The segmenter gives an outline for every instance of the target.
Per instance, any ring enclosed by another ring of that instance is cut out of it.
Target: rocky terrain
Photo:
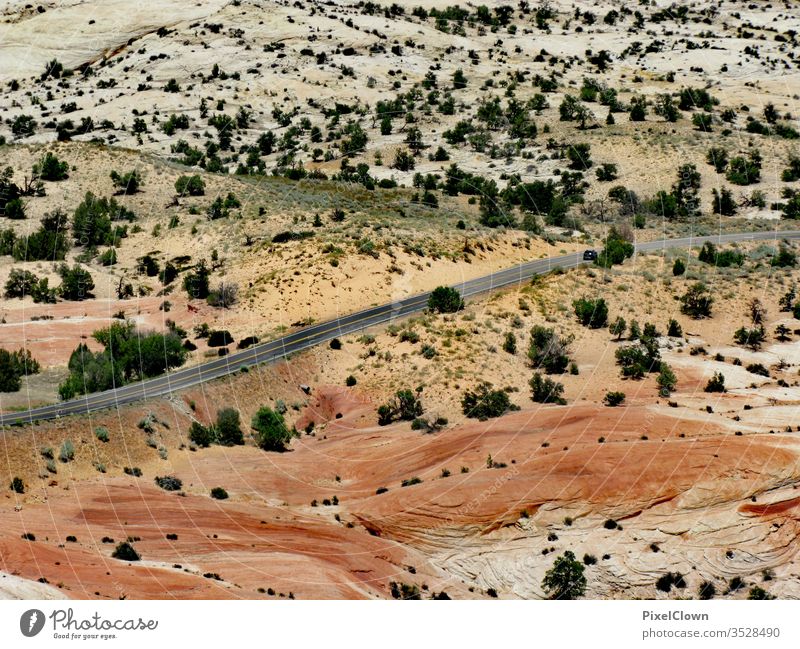
[[[142,4],[89,0],[29,3],[13,0],[0,9],[0,349],[29,351],[38,368],[0,395],[0,410],[21,410],[58,400],[70,379],[105,381],[100,330],[129,321],[133,335],[178,341],[181,357],[159,369],[199,363],[317,322],[547,256],[596,248],[600,261],[481,298],[450,314],[433,311],[183,393],[93,415],[4,430],[0,485],[0,598],[217,598],[542,598],[544,573],[569,549],[585,568],[587,598],[701,597],[747,598],[756,586],[777,597],[798,598],[798,320],[796,246],[780,237],[799,217],[797,2],[529,2],[452,6],[445,2],[274,2],[262,0]],[[630,256],[631,241],[750,230],[776,232],[771,242]],[[251,422],[263,405],[298,433],[281,452],[266,450]],[[198,444],[226,407],[239,412],[243,444]],[[538,328],[551,328],[564,344],[564,364],[545,370],[548,354],[531,349]],[[650,359],[639,377],[623,375],[641,361],[624,354],[628,347]],[[155,375],[128,358],[124,381]],[[472,393],[493,409],[480,417],[463,404]],[[125,541],[139,553],[138,562],[112,556]],[[177,478],[175,491],[164,490],[155,478]],[[96,357],[74,356],[79,343]]]
[[[473,303],[461,314],[408,321],[399,329],[343,338],[341,349],[317,349],[274,367],[262,367],[181,395],[83,418],[8,430],[4,440],[9,469],[3,480],[19,475],[27,486],[24,494],[7,493],[2,511],[4,570],[31,581],[43,579],[69,597],[271,597],[389,597],[402,584],[426,597],[444,591],[451,597],[544,597],[540,583],[554,556],[568,549],[587,562],[587,597],[695,597],[701,583],[715,583],[718,596],[743,597],[754,584],[779,597],[798,597],[796,542],[798,532],[797,341],[768,340],[756,350],[734,344],[731,335],[753,291],[767,273],[788,289],[797,272],[759,268],[755,247],[745,269],[732,274],[720,269],[713,281],[720,297],[711,319],[695,320],[657,307],[693,281],[693,277],[675,279],[662,258],[643,258],[602,278],[587,270],[553,276],[539,283]],[[678,383],[669,397],[660,396],[654,374],[641,380],[623,379],[614,357],[619,345],[605,329],[586,329],[565,314],[558,331],[574,333],[573,355],[580,373],[561,375],[567,405],[532,403],[527,382],[532,369],[523,349],[513,355],[494,346],[517,313],[520,348],[531,325],[547,323],[560,295],[585,294],[602,287],[611,311],[659,323],[670,314],[684,327],[681,336],[659,337],[662,359],[674,368]],[[191,422],[212,423],[221,407],[234,407],[247,423],[262,404],[281,412],[302,433],[283,454],[258,449],[245,433],[245,446],[198,448],[191,440]],[[425,418],[446,417],[448,424],[429,433],[403,422],[379,426],[375,410],[399,388],[420,385]],[[466,391],[485,378],[509,387],[511,401],[522,409],[484,421],[464,416],[459,400]],[[785,323],[791,332],[798,324],[762,291],[768,332]],[[117,542],[132,539],[142,561],[125,563],[109,557]],[[75,446],[74,459],[49,463],[40,449],[60,449],[67,439]],[[660,592],[655,582],[668,572],[684,575],[686,588]],[[179,494],[161,490],[152,479],[169,474],[183,481]],[[724,374],[726,393],[704,391],[715,371]],[[622,407],[604,406],[604,396],[615,389],[626,393]],[[221,501],[208,496],[213,487],[223,487],[230,497]],[[124,468],[138,467],[142,477],[126,476]],[[748,585],[727,592],[734,577]],[[425,359],[426,346],[436,347],[437,355]],[[303,380],[311,383],[310,395],[298,387]],[[344,377],[353,375],[357,384],[346,388]],[[402,334],[417,331],[417,343]],[[769,368],[763,377],[753,363]],[[706,272],[696,261],[693,273]]]

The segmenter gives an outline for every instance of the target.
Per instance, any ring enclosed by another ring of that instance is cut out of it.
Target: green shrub
[[[697,319],[711,316],[711,311],[714,300],[703,283],[696,283],[688,289],[684,295],[680,298],[682,314],[683,313],[693,318]]]
[[[638,344],[621,347],[615,351],[616,363],[620,365],[623,378],[640,379],[650,372],[658,371],[660,367],[660,354],[657,343],[652,339],[642,338]]]
[[[33,175],[41,180],[52,181],[61,181],[68,178],[69,165],[66,161],[61,161],[51,152],[47,152],[33,167]]]
[[[204,426],[197,421],[193,421],[189,430],[189,439],[199,447],[206,448],[216,441],[216,436],[213,427],[208,427]]]
[[[174,476],[156,476],[154,479],[155,484],[162,489],[166,491],[179,491],[182,487],[182,480]]]
[[[412,391],[407,389],[397,390],[394,397],[390,402],[379,407],[378,411],[379,425],[387,425],[397,420],[408,421],[412,421],[423,415],[423,407],[420,398]]]
[[[605,405],[611,407],[615,407],[621,404],[625,401],[626,396],[624,392],[616,391],[610,391],[605,394],[604,401]]]
[[[287,427],[283,415],[266,406],[262,406],[254,416],[251,423],[252,427],[256,432],[256,441],[259,447],[266,451],[283,452],[293,437],[298,435]]]
[[[474,418],[484,421],[490,418],[500,417],[510,411],[520,409],[511,402],[506,390],[494,390],[489,382],[483,382],[474,390],[469,390],[464,393],[461,401],[463,414],[470,418]]]
[[[143,183],[142,175],[138,170],[134,170],[120,174],[115,170],[110,171],[110,177],[112,181],[117,188],[118,192],[125,195],[135,194],[139,191]]]
[[[240,416],[239,411],[233,408],[224,408],[217,411],[217,419],[215,429],[217,443],[224,446],[244,445],[244,438],[240,423]]]
[[[92,337],[104,347],[104,351],[92,352],[83,342],[74,350],[68,363],[70,375],[59,387],[59,393],[62,399],[70,399],[77,395],[100,391],[120,386],[131,380],[158,376],[170,368],[184,364],[187,352],[182,346],[180,337],[175,332],[161,333],[140,333],[132,321],[116,321],[107,328],[95,331]]]
[[[69,440],[65,440],[62,444],[59,454],[59,458],[63,463],[67,463],[73,460],[75,455],[74,444]]]
[[[112,557],[124,561],[134,562],[142,560],[139,554],[129,542],[125,541],[124,542],[120,542],[112,553]]]
[[[774,600],[775,596],[772,595],[767,591],[761,587],[756,585],[751,588],[748,595],[748,600]]]
[[[58,261],[64,259],[70,246],[65,232],[68,221],[67,217],[61,210],[56,210],[50,213],[45,214],[38,229],[30,234],[15,239],[11,253],[16,261]]]
[[[175,183],[175,189],[177,194],[181,196],[185,195],[194,196],[201,196],[205,194],[205,182],[199,175],[185,176],[185,175],[178,178]]]
[[[705,392],[712,393],[721,393],[726,392],[724,375],[719,372],[715,372],[713,376],[708,381],[704,389]]]
[[[535,368],[544,370],[547,374],[563,373],[567,368],[570,361],[569,348],[572,342],[572,337],[559,337],[553,329],[536,324],[531,330],[528,356]]]
[[[0,392],[15,392],[21,389],[21,377],[39,373],[40,369],[40,364],[32,358],[29,350],[20,349],[14,352],[10,352],[4,349],[0,349]]]
[[[671,572],[663,575],[657,580],[656,585],[657,590],[668,593],[670,592],[673,586],[682,589],[686,587],[686,583],[685,579],[681,573],[677,572],[673,573]]]
[[[428,309],[433,312],[446,313],[454,313],[464,308],[464,302],[460,294],[456,289],[450,287],[440,286],[431,291],[428,301]]]
[[[604,298],[591,299],[581,298],[573,301],[574,312],[580,323],[584,326],[594,329],[605,327],[608,319],[608,308]]]
[[[634,250],[633,244],[626,240],[620,232],[614,227],[612,227],[606,239],[606,243],[604,248],[599,255],[596,263],[603,267],[609,268],[613,265],[620,264],[627,258],[632,257]]]
[[[534,373],[529,383],[532,391],[531,397],[534,402],[543,403],[553,403],[561,405],[566,404],[566,400],[562,396],[564,389],[564,385],[538,373]]]
[[[551,569],[547,571],[542,582],[542,587],[552,600],[572,600],[584,595],[586,587],[586,579],[584,575],[584,566],[576,560],[573,552],[566,551],[556,559]]]
[[[740,156],[736,156],[730,160],[726,177],[729,182],[738,185],[746,185],[760,182],[761,164],[761,156],[756,152],[751,152],[748,157]]]
[[[797,263],[797,257],[793,250],[784,245],[780,245],[778,253],[773,258],[771,261],[771,265],[775,267],[794,267]]]
[[[211,330],[209,333],[207,343],[209,347],[217,347],[226,346],[234,342],[234,340],[230,333],[226,330]]]
[[[94,297],[92,292],[95,286],[90,272],[84,269],[77,264],[70,267],[65,264],[61,264],[58,269],[62,282],[57,291],[64,300],[73,301],[80,301]]]
[[[98,440],[106,444],[109,440],[109,432],[107,428],[103,426],[98,426],[95,430],[95,435]]]
[[[677,379],[671,367],[666,362],[660,362],[659,373],[657,379],[657,383],[660,389],[660,392],[665,396],[673,391],[677,384]]]
[[[10,490],[16,493],[21,494],[25,494],[25,487],[24,483],[22,479],[18,477],[14,477],[11,481],[9,486]]]
[[[210,494],[211,498],[221,500],[228,499],[229,496],[227,491],[221,487],[216,487],[211,490]]]
[[[759,349],[766,340],[766,333],[764,327],[760,325],[759,326],[749,329],[745,327],[740,328],[734,332],[734,339],[737,344],[748,347],[754,351]]]

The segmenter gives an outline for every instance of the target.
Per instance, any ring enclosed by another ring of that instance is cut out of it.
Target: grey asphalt
[[[114,389],[24,411],[0,414],[0,426],[21,424],[102,410],[156,397],[168,396],[199,384],[237,372],[242,368],[278,360],[329,340],[409,316],[425,310],[430,292],[426,292],[384,305],[374,307],[303,328],[274,340],[232,353],[201,365],[175,370],[159,377],[128,384]],[[565,269],[573,268],[584,263],[581,252],[540,259],[454,285],[465,299],[497,289],[525,283],[535,276],[547,273],[558,268]],[[653,252],[703,245],[707,240],[719,244],[760,240],[775,241],[800,238],[800,231],[760,231],[660,240],[636,244],[636,252]]]

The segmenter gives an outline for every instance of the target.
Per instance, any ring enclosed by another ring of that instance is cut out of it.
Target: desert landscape
[[[158,12],[112,0],[72,0],[31,4],[11,0],[0,11],[0,413],[13,415],[146,381],[167,381],[181,368],[204,368],[266,343],[286,346],[285,358],[273,363],[239,365],[161,396],[85,409],[84,414],[30,420],[0,429],[0,599],[794,599],[800,597],[800,310],[797,220],[800,216],[798,2],[494,2],[478,4],[237,0],[192,4],[158,0]],[[466,299],[451,287],[522,264],[567,255],[583,261]],[[361,330],[334,328],[342,317],[423,294],[417,312]],[[289,338],[329,320],[333,328],[322,344],[296,350]],[[689,245],[675,240],[723,235],[733,239]]]

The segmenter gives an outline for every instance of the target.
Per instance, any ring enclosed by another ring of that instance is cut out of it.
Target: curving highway
[[[0,426],[21,424],[102,410],[150,398],[164,396],[237,372],[243,367],[275,361],[337,337],[363,330],[420,312],[426,308],[429,291],[384,305],[370,308],[301,329],[272,341],[251,347],[203,364],[173,371],[159,377],[125,385],[115,389],[25,411],[0,414]],[[502,271],[454,285],[465,299],[493,290],[525,282],[533,277],[559,268],[568,269],[584,263],[580,252],[527,262]],[[654,252],[674,248],[687,248],[711,241],[719,244],[745,241],[795,239],[800,238],[800,231],[764,231],[669,239],[635,244],[636,252]]]

